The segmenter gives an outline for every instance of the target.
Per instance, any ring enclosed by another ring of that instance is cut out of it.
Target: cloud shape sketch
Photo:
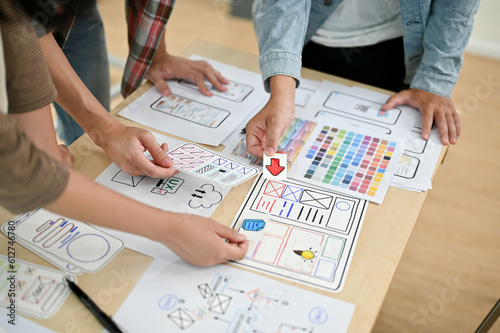
[[[199,208],[201,207],[207,209],[221,202],[223,197],[221,193],[215,190],[214,186],[210,184],[205,184],[200,187],[200,189],[195,189],[195,193],[192,194],[193,199],[190,200],[188,204],[191,208]]]

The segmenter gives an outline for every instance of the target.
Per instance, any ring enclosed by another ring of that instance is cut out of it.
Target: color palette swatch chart
[[[304,181],[310,182],[317,185],[378,203],[382,203],[384,197],[390,184],[391,178],[397,169],[397,165],[402,153],[401,141],[393,136],[385,137],[379,134],[366,134],[322,124],[318,124],[316,131],[311,136],[299,158],[289,171],[289,177]]]
[[[234,186],[240,184],[261,172],[255,167],[238,162],[192,143],[186,143],[166,153],[174,162],[173,168],[200,177],[225,185]]]
[[[316,126],[316,122],[298,118],[295,118],[290,125],[282,135],[278,144],[277,151],[284,151],[288,157],[288,169],[292,165],[299,154]],[[262,160],[255,156],[250,154],[246,150],[246,136],[244,135],[241,137],[227,140],[224,144],[227,147],[224,152],[232,155],[242,157],[249,160],[249,164],[262,165]]]

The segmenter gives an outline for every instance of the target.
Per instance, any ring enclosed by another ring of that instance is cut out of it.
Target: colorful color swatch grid
[[[312,133],[317,123],[315,122],[298,118],[295,118],[287,129],[282,135],[278,144],[277,151],[283,151],[287,154],[288,164],[288,169],[292,165]],[[251,164],[262,166],[262,160],[255,156],[250,154],[246,150],[246,136],[243,136],[233,149],[229,153],[235,156],[243,157],[249,160]]]
[[[393,174],[387,172],[389,166],[398,145],[396,141],[381,138],[348,130],[327,126],[323,126],[304,157],[309,161],[305,170],[301,170],[303,179],[325,186],[335,187],[339,191],[377,202],[382,201],[389,184],[387,180]],[[399,155],[395,160],[399,161]]]
[[[192,143],[186,143],[166,153],[174,162],[173,168],[212,181],[225,185],[235,186],[251,178],[259,173],[259,170],[255,167],[238,162],[227,157],[216,153]]]

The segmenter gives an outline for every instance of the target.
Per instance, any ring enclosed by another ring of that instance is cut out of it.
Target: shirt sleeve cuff
[[[445,97],[450,97],[457,81],[457,77],[448,76],[440,74],[435,73],[427,70],[419,69],[416,73],[411,83],[410,88],[413,88],[422,90]]]
[[[290,53],[272,53],[274,54],[261,57],[259,61],[259,64],[266,92],[270,92],[270,77],[277,75],[286,75],[292,77],[296,80],[296,87],[300,86],[301,74],[301,59],[295,55]]]

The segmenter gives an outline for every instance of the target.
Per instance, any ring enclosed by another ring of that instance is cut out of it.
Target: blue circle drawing
[[[161,310],[168,311],[174,309],[177,304],[177,296],[171,294],[167,294],[163,296],[162,296],[158,302],[158,306]]]
[[[327,311],[323,308],[319,307],[315,307],[310,311],[309,315],[309,319],[311,323],[317,325],[321,325],[325,323],[328,319],[328,316]]]
[[[351,205],[348,202],[344,201],[340,201],[335,204],[335,206],[336,208],[342,211],[347,211],[351,209]]]
[[[66,247],[66,251],[71,258],[80,262],[87,263],[97,262],[105,257],[109,252],[111,247],[107,239],[101,235],[95,234],[83,234],[71,240]],[[92,250],[86,250],[89,245],[90,244]]]

